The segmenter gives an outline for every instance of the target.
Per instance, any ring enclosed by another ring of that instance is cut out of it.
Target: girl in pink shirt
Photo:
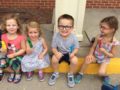
[[[21,70],[20,72],[21,65],[20,67],[21,63],[21,60],[22,56],[25,52],[25,40],[23,36],[21,34],[21,28],[19,20],[17,16],[13,14],[9,14],[9,16],[8,14],[4,20],[4,25],[3,23],[4,30],[6,33],[2,35],[2,40],[5,41],[7,48],[7,62],[10,69],[11,70],[10,75],[7,80],[9,81],[7,82],[12,82],[16,83],[20,82],[21,78]]]

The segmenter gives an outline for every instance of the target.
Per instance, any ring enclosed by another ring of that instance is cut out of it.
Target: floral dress
[[[44,59],[39,59],[38,57],[40,53],[44,50],[41,39],[39,39],[39,40],[34,46],[33,44],[33,49],[34,49],[32,53],[28,55],[27,53],[24,57],[23,57],[21,65],[23,73],[24,72],[28,72],[38,69],[42,69],[48,67],[50,64],[49,55],[48,54],[44,54],[46,55],[42,58]]]

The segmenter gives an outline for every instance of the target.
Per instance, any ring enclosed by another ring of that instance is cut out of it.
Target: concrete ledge
[[[110,63],[107,68],[107,72],[105,73],[110,74],[120,74],[120,58],[112,58],[110,62]],[[85,72],[85,74],[97,74],[99,69],[99,64],[95,63],[93,63],[89,65]],[[60,64],[59,65],[59,72],[62,73],[67,73],[69,70],[69,65],[67,63],[63,62]],[[79,58],[79,61],[77,67],[76,65],[77,69],[75,72],[78,72],[79,71],[82,64],[84,60],[84,58]],[[53,70],[51,66],[42,70],[44,71],[42,72],[49,73],[53,72]],[[7,72],[11,71],[9,69],[5,69],[6,73]],[[34,71],[36,72],[39,70]]]
[[[107,74],[120,74],[120,58],[112,58],[109,65],[108,64],[107,70]],[[93,63],[89,65],[85,72],[85,74],[97,74],[98,73],[99,65],[100,64],[94,63]],[[69,70],[69,65],[66,63],[64,62],[60,64],[59,67],[59,72],[63,73],[67,73]],[[77,68],[77,70],[78,72],[83,62],[84,58],[79,58],[79,62]],[[53,71],[52,67],[49,67],[45,69],[44,68],[44,72],[48,73],[53,72]]]

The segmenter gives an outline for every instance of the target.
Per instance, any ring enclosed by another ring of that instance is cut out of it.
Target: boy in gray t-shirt
[[[49,83],[48,81],[49,85],[54,85],[56,81],[56,80],[59,76],[58,67],[59,63],[61,63],[63,61],[68,62],[66,63],[70,64],[70,70],[68,74],[68,86],[70,87],[74,87],[75,83],[74,82],[74,76],[73,74],[76,68],[76,66],[78,62],[78,58],[76,56],[77,53],[79,48],[79,43],[76,36],[73,34],[72,33],[74,26],[74,21],[73,17],[67,14],[65,14],[61,16],[58,19],[58,26],[59,32],[54,35],[52,43],[52,51],[54,55],[53,54],[52,61],[52,66],[54,70],[54,72],[50,78]]]

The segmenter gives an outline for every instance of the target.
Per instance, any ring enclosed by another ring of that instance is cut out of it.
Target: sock
[[[43,71],[41,70],[39,70],[39,73],[43,73]]]
[[[0,73],[3,73],[2,69],[1,71],[0,69]]]
[[[68,77],[70,74],[70,76],[74,74],[72,73],[68,73]]]
[[[60,73],[58,72],[53,72],[58,75]]]
[[[79,74],[84,75],[82,72],[79,72]]]

